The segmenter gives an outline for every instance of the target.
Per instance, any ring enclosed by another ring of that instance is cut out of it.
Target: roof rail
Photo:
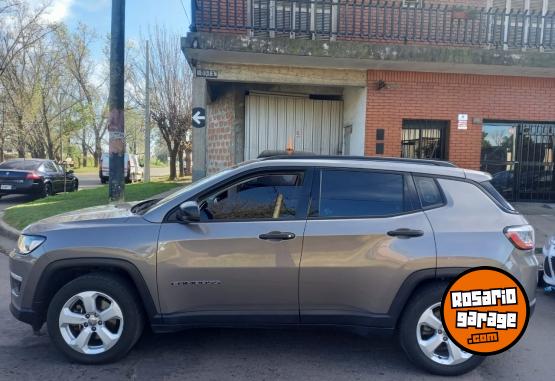
[[[293,159],[327,160],[364,161],[372,161],[397,162],[411,164],[426,165],[446,167],[457,167],[454,163],[447,161],[424,159],[401,158],[397,157],[369,156],[349,156],[327,155],[298,155],[293,154],[289,155],[279,155],[262,157],[258,160],[266,161],[264,160]]]

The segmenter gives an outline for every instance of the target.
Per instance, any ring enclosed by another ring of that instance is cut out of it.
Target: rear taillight
[[[31,172],[27,174],[26,177],[27,180],[40,180],[41,178],[41,176],[35,172]]]
[[[535,239],[534,230],[532,226],[528,225],[521,225],[519,226],[509,226],[504,229],[504,234],[509,240],[517,249],[524,250],[531,250],[535,248]]]

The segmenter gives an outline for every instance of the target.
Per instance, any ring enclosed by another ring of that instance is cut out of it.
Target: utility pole
[[[125,0],[112,0],[111,46],[110,55],[110,65],[109,116],[109,197],[111,202],[115,202],[122,201],[124,197],[124,169],[125,147],[124,106],[124,67],[125,33]]]
[[[145,105],[145,145],[144,170],[144,182],[150,182],[150,57],[149,42],[147,39],[146,44],[146,68]]]

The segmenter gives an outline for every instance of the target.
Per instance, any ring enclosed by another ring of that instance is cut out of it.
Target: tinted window
[[[236,220],[259,219],[291,219],[296,217],[297,207],[302,195],[303,175],[298,173],[293,174],[269,174],[250,178],[212,195],[201,202],[202,220]]]
[[[443,198],[439,188],[436,182],[433,178],[427,177],[421,177],[415,176],[414,178],[417,190],[419,194],[421,202],[423,208],[438,206],[443,204]]]
[[[383,216],[401,213],[405,211],[405,196],[404,175],[398,174],[364,171],[330,170],[324,170],[321,175],[320,194],[316,215],[323,217],[348,217],[353,218],[360,217]]]
[[[57,172],[57,168],[55,166],[52,162],[49,161],[44,163],[44,167],[46,172]]]
[[[19,160],[15,161],[7,161],[0,164],[0,169],[5,169],[26,170],[35,170],[40,164],[40,162],[35,160]]]

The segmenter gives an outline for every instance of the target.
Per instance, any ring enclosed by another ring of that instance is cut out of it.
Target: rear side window
[[[480,183],[484,190],[500,204],[503,208],[513,212],[515,211],[514,207],[508,202],[505,199],[497,190],[491,183],[490,181],[486,181],[481,183]]]
[[[422,208],[429,208],[443,205],[444,201],[441,192],[437,183],[434,178],[428,177],[414,176],[415,183],[421,202]]]
[[[351,218],[378,217],[399,214],[407,210],[407,204],[405,200],[406,188],[403,174],[376,172],[368,171],[332,170],[322,170],[320,180],[320,197],[312,209],[311,216],[339,218],[337,217]]]

